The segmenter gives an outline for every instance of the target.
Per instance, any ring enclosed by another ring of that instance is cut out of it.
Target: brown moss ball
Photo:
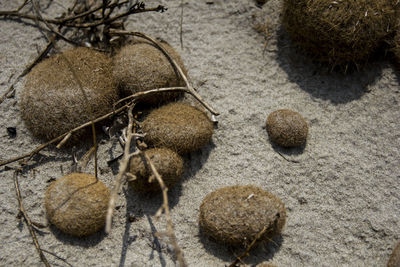
[[[393,251],[388,262],[387,267],[400,267],[400,242],[399,242]]]
[[[275,267],[277,266],[271,263],[260,263],[262,264],[258,264],[257,267]]]
[[[150,149],[144,152],[149,156],[155,167],[161,176],[166,186],[170,188],[176,184],[181,178],[183,170],[183,159],[176,153],[169,149],[163,148],[153,148],[155,149]],[[149,177],[153,174],[150,167],[147,163],[143,155],[138,155],[131,158],[129,172],[136,176],[136,180],[130,181],[129,184],[131,186],[135,189],[139,191],[150,192],[156,192],[161,191],[160,186],[157,180],[155,179],[149,184]]]
[[[209,143],[213,133],[213,124],[206,114],[199,110],[189,105],[178,103],[171,103],[160,108],[153,110],[142,123],[142,131],[147,134],[144,138],[146,143],[155,147],[165,147],[182,154],[197,150]]]
[[[318,60],[329,63],[333,65],[345,65],[349,63],[358,63],[366,61],[371,54],[395,28],[397,0],[377,0],[337,1],[315,0],[284,0],[283,17],[283,23],[287,31],[298,45],[306,50]]]
[[[397,62],[398,63],[400,63],[400,28],[398,27],[395,35],[392,42],[391,43],[392,47],[392,51],[394,55]]]
[[[125,96],[133,94],[142,91],[159,88],[183,86],[184,84],[179,75],[174,69],[167,57],[156,47],[151,43],[144,41],[141,42],[137,41],[124,47],[115,55],[113,62],[113,74],[118,83],[121,93]],[[154,105],[175,99],[183,93],[174,92],[163,93],[155,94],[141,98],[141,101],[148,104]],[[164,48],[180,67],[186,75],[186,71],[182,61],[179,55],[171,46],[164,42],[158,43]]]
[[[52,139],[92,119],[89,104],[95,118],[112,111],[114,102],[118,99],[118,94],[115,82],[111,74],[111,60],[105,55],[87,48],[76,48],[71,50],[65,51],[62,55],[58,54],[54,55],[38,64],[28,75],[22,95],[20,107],[23,120],[31,132],[37,137],[47,139]],[[67,58],[80,81],[87,97],[88,102],[84,97],[77,81],[64,57]],[[86,132],[82,131],[74,135],[77,139]]]
[[[267,227],[267,231],[261,236],[260,241],[268,240],[272,237],[280,233],[286,221],[286,210],[282,201],[274,195],[255,186],[247,185],[249,186],[230,186],[219,189],[207,195],[204,199],[200,207],[200,215],[199,222],[204,233],[212,237],[218,242],[235,246],[246,246],[254,240],[264,227]]]
[[[100,181],[96,181],[95,177],[89,174],[79,173],[72,173],[61,178],[51,183],[45,195],[45,207],[47,217],[50,223],[54,225],[63,232],[78,237],[90,235],[100,230],[105,224],[106,213],[110,195],[109,189]]]
[[[281,146],[286,147],[294,147],[303,145],[306,142],[308,133],[308,127],[307,123],[304,119],[299,113],[286,109],[282,109],[273,112],[268,116],[266,124],[268,134],[271,141]]]

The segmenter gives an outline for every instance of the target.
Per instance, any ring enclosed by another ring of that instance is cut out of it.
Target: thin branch
[[[268,229],[267,226],[264,226],[264,227],[256,236],[253,241],[249,244],[244,252],[236,258],[236,259],[233,263],[228,266],[231,267],[236,267],[239,262],[242,262],[242,259],[248,256],[249,256],[249,252],[253,247],[256,243],[262,236],[267,230]]]
[[[177,242],[177,239],[174,231],[174,227],[170,214],[169,206],[168,201],[168,193],[167,195],[168,190],[161,176],[158,172],[150,158],[145,151],[140,154],[144,155],[145,158],[150,167],[153,174],[153,175],[158,182],[162,191],[163,199],[163,205],[162,207],[166,216],[167,224],[167,233],[165,233],[169,236],[171,244],[174,248],[176,256],[181,267],[185,267],[188,266],[184,258],[183,252],[180,248]]]
[[[117,196],[121,186],[126,171],[128,167],[131,156],[130,150],[130,146],[132,138],[132,132],[134,121],[132,112],[133,110],[134,104],[131,104],[128,109],[128,114],[129,122],[127,130],[127,138],[125,144],[123,157],[120,163],[119,167],[119,171],[117,176],[115,180],[113,190],[112,190],[108,206],[106,218],[105,231],[106,233],[110,233],[111,230],[112,218],[115,206]]]
[[[181,49],[183,49],[183,21],[184,5],[183,0],[181,0],[181,9],[180,24],[180,39]]]
[[[138,3],[128,9],[129,10],[113,17],[102,19],[94,22],[84,23],[66,23],[69,21],[86,16],[95,12],[103,8],[103,3],[102,5],[93,9],[74,16],[61,19],[44,18],[41,16],[36,16],[28,14],[20,13],[13,11],[0,11],[0,16],[16,17],[26,19],[34,20],[38,20],[45,23],[64,26],[68,27],[81,28],[87,28],[94,27],[105,24],[109,24],[118,19],[134,14],[142,13],[147,12],[163,12],[167,9],[165,7],[160,5],[156,7],[152,8],[141,8]],[[124,4],[129,3],[129,1],[125,1],[118,4],[113,4],[106,7],[109,8],[114,8],[120,6]],[[69,41],[66,37],[63,37],[60,33],[54,32],[60,37]]]
[[[16,191],[16,193],[19,205],[19,214],[21,214],[22,215],[31,235],[33,242],[42,262],[43,262],[46,267],[50,267],[50,265],[47,260],[41,248],[32,225],[32,223],[23,206],[22,198],[19,185],[18,178],[18,173],[17,170],[14,174],[14,183]]]
[[[91,125],[92,121],[89,121],[55,138],[45,143],[40,145],[30,152],[16,157],[8,160],[0,161],[0,167],[16,161],[28,158],[24,163],[25,163],[35,155],[48,146],[60,141],[67,135],[70,133],[74,133],[82,129]],[[172,91],[182,91],[181,89],[175,88],[172,89],[168,88],[164,88],[162,89],[155,89],[139,92],[132,95],[131,98],[135,99],[147,95],[149,95],[161,92]],[[97,118],[93,122],[96,123],[111,117],[118,114],[130,106],[131,102],[111,112]]]
[[[190,94],[192,92],[190,92],[184,87],[169,87],[165,88],[159,88],[154,90],[158,90],[160,92],[176,91],[179,90],[180,92],[180,90]],[[140,96],[136,95],[138,94],[134,94],[129,96],[128,96],[119,100],[119,101],[114,104],[114,107],[121,103],[134,98],[136,99],[140,99]]]
[[[159,50],[163,52],[163,54],[167,57],[179,74],[184,81],[186,85],[186,86],[192,95],[193,96],[207,109],[214,115],[219,115],[219,113],[213,109],[210,105],[208,105],[189,83],[187,78],[183,71],[182,70],[176,62],[169,54],[157,41],[143,33],[139,32],[127,31],[114,29],[110,29],[109,32],[110,35],[122,36],[126,35],[130,35],[139,37],[147,40],[154,44]]]

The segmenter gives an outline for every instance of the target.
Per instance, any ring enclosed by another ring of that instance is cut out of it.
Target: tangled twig
[[[68,135],[71,135],[76,132],[86,127],[90,126],[92,122],[89,121],[53,139],[45,143],[40,145],[30,152],[7,160],[0,161],[0,167],[23,159],[27,159],[21,164],[26,164],[31,158],[45,148],[55,143],[59,142]],[[138,99],[142,97],[147,95],[156,94],[162,92],[179,91],[183,91],[191,94],[191,92],[187,91],[186,88],[175,87],[171,88],[167,88],[153,89],[136,93],[130,96],[129,98],[134,99]],[[116,115],[128,108],[133,102],[130,102],[115,110],[97,118],[93,120],[94,124],[104,120]]]

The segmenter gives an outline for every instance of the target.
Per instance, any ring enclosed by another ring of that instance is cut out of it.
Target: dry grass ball
[[[118,83],[118,87],[124,96],[130,95],[135,93],[152,89],[180,86],[184,86],[184,83],[167,58],[159,49],[149,42],[143,41],[141,42],[137,41],[122,48],[115,56],[113,60],[113,74]],[[155,105],[176,99],[176,98],[183,94],[176,92],[163,93],[155,94],[141,98],[141,101],[148,104]],[[168,52],[171,58],[181,67],[186,76],[186,71],[182,61],[178,53],[168,44],[164,42],[158,43]]]
[[[398,63],[400,63],[400,28],[398,27],[396,31],[396,33],[391,44],[393,47],[392,46],[392,51],[394,55],[397,62]]]
[[[274,195],[255,186],[231,186],[219,189],[207,195],[204,199],[200,207],[200,215],[199,222],[204,233],[210,236],[220,243],[227,244],[234,246],[246,246],[254,240],[264,227],[267,227],[267,231],[261,236],[260,241],[265,241],[280,233],[286,221],[286,210],[282,201]]]
[[[255,267],[275,267],[277,266],[271,263],[262,263],[260,264],[259,264]]]
[[[145,152],[150,158],[160,175],[161,175],[164,182],[167,187],[170,188],[176,184],[181,178],[183,171],[183,160],[178,154],[174,152],[169,149],[163,148],[153,148],[155,149],[150,149]],[[146,161],[143,155],[137,155],[131,158],[129,172],[136,176],[136,180],[130,181],[129,184],[131,186],[135,189],[139,191],[150,192],[157,192],[161,191],[160,186],[157,180],[155,179],[149,184],[149,178],[153,175],[150,167]]]
[[[399,242],[393,251],[388,262],[387,267],[400,267],[400,242]]]
[[[111,74],[111,60],[106,55],[87,48],[76,48],[59,54],[54,55],[38,64],[29,74],[22,95],[20,109],[24,120],[27,126],[36,137],[47,139],[52,139],[92,119],[90,109],[93,113],[94,117],[98,117],[112,111],[114,102],[118,99],[118,94],[115,82]],[[83,95],[78,83],[69,67],[72,67],[80,81],[86,95],[88,99],[86,100]],[[82,131],[74,135],[76,140],[86,132]],[[66,62],[65,58],[72,64],[70,65]]]
[[[266,124],[268,134],[271,141],[281,146],[286,147],[294,147],[303,145],[306,142],[308,133],[308,127],[307,123],[304,119],[299,113],[286,109],[282,109],[273,112],[268,116]]]
[[[199,110],[189,105],[178,103],[172,103],[154,110],[148,115],[141,125],[143,132],[147,134],[144,138],[146,143],[155,147],[165,147],[182,154],[197,150],[209,143],[213,133],[213,124],[206,114]]]
[[[53,182],[47,190],[45,197],[45,206],[47,217],[50,223],[54,225],[63,232],[75,236],[86,236],[94,233],[98,231],[104,226],[107,208],[110,196],[109,189],[100,181],[96,181],[95,177],[91,175],[82,173],[72,173],[61,178]]]
[[[339,65],[346,65],[349,63],[358,63],[366,61],[371,54],[384,40],[388,35],[393,32],[396,21],[396,0],[377,0],[337,1],[315,0],[284,0],[283,17],[283,23],[287,31],[296,42],[318,60],[328,62],[334,66]]]

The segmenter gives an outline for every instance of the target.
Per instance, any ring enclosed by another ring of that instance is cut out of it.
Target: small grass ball
[[[144,139],[146,143],[155,147],[166,147],[180,154],[183,154],[197,150],[209,143],[213,133],[213,124],[205,113],[194,107],[186,104],[176,103],[172,103],[154,110],[148,115],[142,123],[142,129],[145,134]]]
[[[99,52],[86,48],[81,47],[66,51],[61,54],[54,55],[38,64],[28,75],[24,89],[22,93],[20,108],[23,120],[30,131],[37,137],[49,140],[54,138],[92,119],[91,114],[96,118],[112,111],[114,102],[118,99],[118,93],[117,88],[111,73],[111,60],[105,55]],[[71,69],[72,67],[81,84],[87,97],[86,100],[74,75]],[[85,131],[80,131],[73,135],[76,141],[84,135]],[[66,62],[65,57],[70,63],[70,65]]]
[[[101,181],[97,181],[95,177],[89,174],[79,173],[72,173],[52,182],[47,191],[45,197],[45,206],[47,218],[51,224],[55,225],[58,229],[67,234],[80,237],[92,234],[100,230],[104,226],[110,194],[109,190]]]
[[[308,125],[304,118],[297,112],[286,109],[282,109],[273,112],[268,116],[266,124],[268,134],[271,141],[281,146],[286,147],[294,147],[303,145],[306,142],[308,133]]]
[[[177,184],[181,178],[183,171],[183,159],[178,154],[167,148],[155,148],[144,151],[149,157],[162,178],[166,186],[170,188]],[[156,179],[153,179],[149,184],[149,179],[153,174],[150,167],[146,161],[143,155],[137,155],[131,158],[129,172],[137,178],[134,180],[129,182],[129,185],[133,187],[136,190],[146,192],[157,192],[161,191],[160,185]]]
[[[400,242],[399,242],[393,251],[388,262],[387,267],[400,267]]]
[[[259,241],[265,241],[280,233],[286,221],[286,210],[282,201],[274,195],[255,186],[248,185],[246,186],[230,186],[219,189],[207,195],[204,199],[200,207],[200,213],[199,222],[202,230],[206,235],[210,236],[218,242],[233,246],[246,246],[253,241],[260,232],[266,227],[266,232],[260,237]]]
[[[393,32],[396,21],[396,0],[371,0],[344,1],[340,0],[336,1],[318,0],[284,0],[283,17],[283,23],[287,31],[295,42],[320,61],[329,63],[334,66],[339,65],[346,65],[349,63],[361,63],[367,61],[372,52],[381,45],[385,38]]]
[[[180,86],[184,86],[184,83],[168,59],[157,47],[150,43],[145,41],[137,41],[122,48],[113,58],[113,74],[117,82],[122,95],[127,96],[135,93],[152,89]],[[173,100],[182,95],[182,92],[164,92],[140,98],[141,102],[152,105],[156,105]],[[158,43],[168,52],[172,59],[176,62],[186,75],[186,70],[182,60],[177,52],[168,44],[164,42]]]

